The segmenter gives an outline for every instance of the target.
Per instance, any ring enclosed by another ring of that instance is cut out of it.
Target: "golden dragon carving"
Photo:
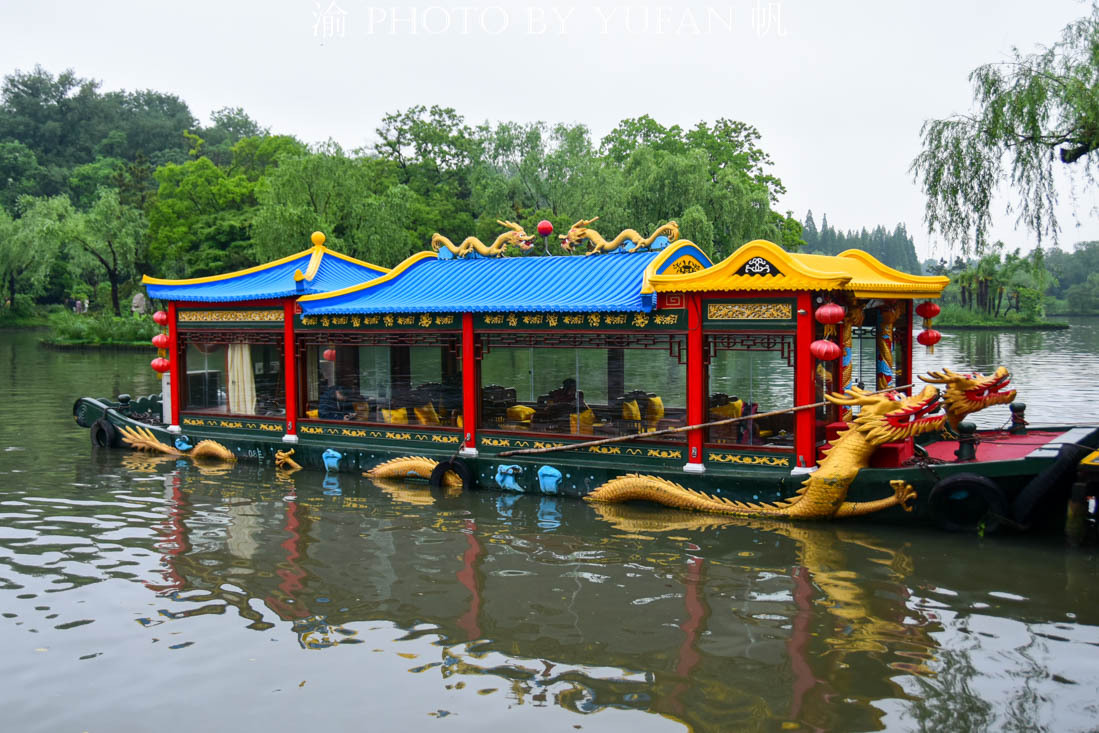
[[[438,464],[435,460],[421,456],[402,456],[385,461],[364,472],[363,476],[373,479],[394,480],[419,479],[427,481]],[[444,477],[444,484],[448,487],[462,487],[461,478],[452,472],[447,472]]]
[[[944,368],[941,372],[929,372],[927,377],[920,375],[920,379],[930,384],[941,384],[945,386],[943,400],[947,415],[946,424],[952,431],[957,432],[958,424],[969,414],[993,405],[1009,403],[1015,399],[1016,390],[1004,391],[1010,383],[1010,373],[1006,367],[1000,365],[991,376],[985,376],[979,373],[961,374]]]
[[[443,246],[457,257],[464,258],[472,251],[486,257],[497,257],[503,255],[509,246],[514,245],[525,251],[532,248],[533,235],[528,235],[520,224],[514,222],[497,220],[498,224],[509,229],[497,237],[492,245],[486,245],[475,237],[467,237],[460,245],[455,246],[451,240],[439,233],[433,233],[431,240],[431,246],[434,251],[438,252]]]
[[[916,493],[910,484],[900,480],[890,481],[893,496],[866,502],[846,502],[847,490],[861,469],[868,464],[873,451],[883,443],[899,440],[941,428],[946,416],[928,416],[939,407],[940,394],[936,388],[928,386],[920,393],[910,397],[894,392],[876,394],[853,388],[846,395],[832,394],[825,397],[837,405],[860,405],[860,413],[832,443],[817,471],[811,474],[794,496],[776,503],[755,503],[734,501],[686,488],[664,478],[631,474],[608,481],[584,498],[589,501],[614,503],[635,500],[645,500],[680,508],[745,517],[768,517],[798,519],[823,519],[859,516],[898,506],[909,512]]]
[[[119,429],[124,442],[134,450],[148,452],[154,452],[172,456],[188,457],[195,461],[211,461],[236,462],[236,457],[232,451],[223,445],[213,440],[203,440],[196,444],[193,449],[185,453],[174,447],[163,443],[148,428],[123,426]]]
[[[559,235],[562,248],[570,252],[585,240],[589,240],[587,255],[599,254],[614,251],[626,241],[632,241],[635,245],[627,252],[638,252],[651,246],[658,236],[665,235],[673,242],[678,239],[680,234],[678,225],[675,221],[671,221],[656,228],[649,237],[644,237],[634,229],[625,229],[609,242],[602,237],[599,232],[589,227],[600,217],[589,219],[582,219],[573,224],[566,234]]]

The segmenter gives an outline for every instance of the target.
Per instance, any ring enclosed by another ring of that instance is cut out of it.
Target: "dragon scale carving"
[[[625,229],[610,241],[605,240],[598,231],[589,227],[600,217],[589,219],[582,219],[573,224],[567,233],[560,235],[562,249],[570,252],[585,240],[589,241],[587,255],[611,252],[622,246],[624,242],[631,241],[635,245],[627,252],[636,252],[649,248],[659,236],[664,235],[674,242],[680,235],[678,224],[674,221],[666,223],[657,228],[646,238],[634,229]]]

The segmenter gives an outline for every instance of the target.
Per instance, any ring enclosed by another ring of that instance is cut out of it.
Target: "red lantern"
[[[926,329],[918,334],[917,340],[920,344],[928,347],[932,347],[940,341],[942,336],[939,331],[932,329]]]
[[[833,361],[839,358],[843,351],[837,343],[824,339],[813,341],[810,345],[810,351],[814,357],[821,361]]]
[[[161,357],[157,357],[151,361],[150,365],[153,370],[160,373],[168,372],[170,368],[170,362],[168,359]]]
[[[553,232],[553,224],[547,220],[541,220],[537,225],[537,231],[540,236],[547,237]]]
[[[937,303],[930,301],[925,301],[916,308],[916,313],[924,319],[932,319],[939,315],[941,311],[940,307]]]
[[[152,317],[155,323],[161,326],[164,326],[168,324],[169,318],[168,313],[162,310],[159,310],[154,313]]]
[[[829,325],[833,325],[841,323],[845,316],[845,309],[841,306],[835,303],[828,303],[821,306],[816,310],[815,315],[816,320],[822,324]]]
[[[159,349],[166,349],[169,345],[169,337],[164,333],[158,333],[152,339],[152,345]]]
[[[324,360],[332,362],[336,361],[336,350],[333,348],[329,348],[324,351],[322,355]]]

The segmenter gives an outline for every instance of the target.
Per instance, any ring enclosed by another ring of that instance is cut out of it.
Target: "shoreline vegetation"
[[[47,324],[52,332],[50,336],[39,341],[44,347],[55,349],[70,349],[99,348],[125,350],[148,350],[151,354],[155,349],[150,342],[161,330],[149,315],[137,315],[115,316],[108,313],[88,314],[77,314],[66,311],[53,311],[48,315]]]

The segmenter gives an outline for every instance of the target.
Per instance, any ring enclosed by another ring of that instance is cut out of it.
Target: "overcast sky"
[[[154,89],[178,94],[205,123],[212,109],[238,105],[271,130],[314,142],[332,138],[350,149],[371,143],[382,114],[420,103],[453,106],[471,123],[502,120],[584,122],[597,140],[623,118],[649,114],[668,126],[727,117],[755,124],[788,192],[779,206],[802,218],[808,208],[842,229],[906,223],[922,256],[945,251],[925,234],[922,197],[907,168],[918,150],[921,122],[969,108],[968,72],[978,64],[1007,58],[1013,45],[1028,51],[1055,41],[1061,28],[1089,10],[1078,0],[843,2],[828,0],[732,0],[728,2],[562,2],[439,0],[400,4],[367,0],[189,1],[4,2],[0,38],[0,70],[6,73],[40,64],[55,74],[66,68],[102,81],[104,89]],[[1068,204],[1062,210],[1062,245],[1099,237],[1094,190],[1080,189],[1075,218]],[[1034,237],[1014,229],[1012,216],[1001,215],[994,235],[1014,246],[1030,249]]]

